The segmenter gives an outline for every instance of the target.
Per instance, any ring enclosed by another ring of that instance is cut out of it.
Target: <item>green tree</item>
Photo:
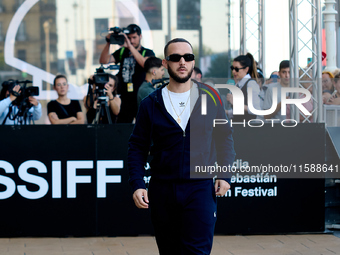
[[[209,68],[207,73],[205,73],[204,77],[208,78],[231,78],[229,77],[228,76],[228,72],[231,64],[231,60],[229,58],[228,53],[223,53],[214,55],[210,56],[212,57],[211,65]]]
[[[193,53],[195,56],[196,64],[198,67],[199,58],[201,57],[199,53],[199,48],[195,47],[193,47]],[[209,48],[203,45],[203,54],[204,56],[208,56],[214,54],[214,52],[210,49],[212,48]]]
[[[4,58],[4,54],[2,50],[0,50],[0,70],[4,70],[5,66]]]

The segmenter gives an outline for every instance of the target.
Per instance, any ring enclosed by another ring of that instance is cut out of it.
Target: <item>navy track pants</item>
[[[214,187],[213,180],[202,180],[173,183],[154,180],[151,179],[149,189],[149,197],[152,221],[155,231],[155,235],[160,255],[174,254],[179,255],[204,254],[210,254],[212,247],[215,223],[216,221],[216,197]]]

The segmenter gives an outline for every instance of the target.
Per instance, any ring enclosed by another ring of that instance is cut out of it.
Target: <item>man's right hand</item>
[[[226,96],[227,101],[231,104],[233,105],[233,95],[230,93],[229,92]]]
[[[18,94],[21,88],[21,86],[19,85],[15,85],[13,89],[13,92],[18,92]],[[10,96],[10,100],[13,101],[18,97],[16,96],[14,96],[11,92]]]
[[[115,61],[114,57],[110,54],[110,41],[107,41],[107,42],[101,53],[99,61],[100,64],[108,64]],[[109,40],[110,37],[111,35],[112,34],[108,33],[105,39],[108,40]]]
[[[110,43],[110,41],[111,33],[108,33],[106,36],[106,41],[109,45]]]
[[[135,203],[135,205],[139,208],[143,209],[147,209],[149,207],[148,203],[149,203],[147,191],[146,189],[137,189],[133,194],[133,199]]]

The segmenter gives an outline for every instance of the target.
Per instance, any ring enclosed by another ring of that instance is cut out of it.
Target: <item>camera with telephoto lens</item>
[[[110,28],[109,31],[112,32],[110,36],[110,44],[112,44],[123,45],[125,41],[125,37],[121,33],[129,34],[130,32],[130,30],[126,28],[112,27],[114,28]]]

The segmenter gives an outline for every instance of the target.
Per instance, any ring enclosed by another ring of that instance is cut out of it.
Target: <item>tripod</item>
[[[15,111],[14,105],[10,105],[9,108],[9,110],[5,118],[2,123],[2,125],[5,125],[7,119],[14,121],[14,125],[29,125],[32,120],[32,122],[33,126],[35,124],[33,118],[33,114],[30,112],[29,111],[32,105],[28,104],[28,106],[22,107],[22,104],[21,104],[19,109],[18,109]],[[24,108],[24,110],[21,109]],[[16,123],[15,121],[16,119]]]
[[[106,96],[101,96],[99,97],[98,98],[96,112],[95,117],[92,123],[93,124],[98,124],[102,123],[102,120],[104,116],[107,116],[108,124],[112,124],[112,122],[108,105],[106,100]]]

